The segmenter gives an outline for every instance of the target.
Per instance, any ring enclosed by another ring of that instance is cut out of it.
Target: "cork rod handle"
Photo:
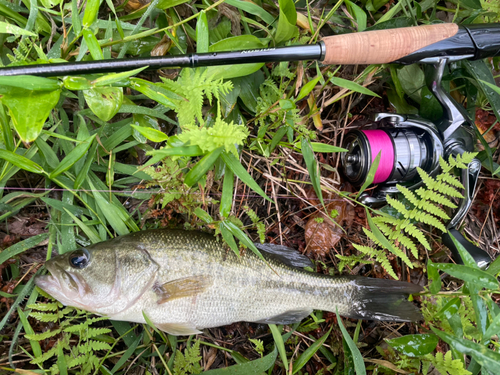
[[[326,50],[325,58],[323,62],[326,64],[378,64],[389,63],[427,46],[454,36],[458,31],[458,25],[451,23],[446,24],[427,25],[412,27],[383,30],[371,31],[326,37],[322,39],[325,44]]]

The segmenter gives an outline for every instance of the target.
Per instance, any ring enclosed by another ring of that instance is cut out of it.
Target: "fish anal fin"
[[[159,329],[169,334],[178,336],[185,335],[199,334],[203,333],[197,329],[193,324],[189,323],[155,323],[155,326]]]
[[[312,309],[300,309],[298,310],[292,310],[284,312],[284,313],[257,321],[255,323],[270,324],[289,324],[299,322],[312,313]]]
[[[157,302],[159,305],[179,298],[193,297],[203,292],[214,283],[211,276],[207,275],[197,275],[182,278],[170,281],[159,286],[154,287],[155,292],[159,298]]]

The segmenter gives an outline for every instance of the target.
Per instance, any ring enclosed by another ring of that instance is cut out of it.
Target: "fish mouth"
[[[44,265],[50,273],[50,275],[37,276],[34,283],[40,288],[64,304],[79,307],[80,304],[75,301],[83,299],[86,294],[90,292],[90,288],[83,278],[76,274],[68,272],[54,262],[49,261]]]

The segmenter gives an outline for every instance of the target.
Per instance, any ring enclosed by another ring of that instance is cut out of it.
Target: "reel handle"
[[[321,42],[324,55],[323,64],[376,64],[393,63],[410,64],[419,62],[424,63],[435,63],[441,58],[448,58],[448,61],[467,59],[475,60],[500,55],[500,24],[477,24],[461,26],[451,23],[439,24],[362,32],[332,36],[323,38]]]
[[[353,33],[326,37],[322,39],[326,49],[325,54],[324,64],[381,64],[393,62],[425,47],[445,40],[456,35],[459,30],[458,25],[451,23],[446,24],[426,25],[415,27],[411,27]]]
[[[460,264],[464,264],[458,250],[450,235],[451,234],[467,251],[473,258],[479,268],[484,269],[491,263],[491,259],[489,255],[484,251],[470,242],[455,228],[451,228],[447,232],[443,234],[442,239],[444,245],[449,248],[453,255],[453,258]]]

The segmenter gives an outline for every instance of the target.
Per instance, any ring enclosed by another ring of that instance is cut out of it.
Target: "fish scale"
[[[277,246],[266,245],[277,251],[272,255],[263,251],[267,264],[250,251],[239,257],[209,234],[193,231],[159,229],[134,233],[59,256],[47,262],[47,267],[53,276],[41,276],[36,280],[38,285],[63,303],[86,309],[113,319],[145,323],[143,312],[159,328],[173,334],[191,334],[203,329],[229,324],[240,321],[276,323],[290,323],[301,320],[313,310],[338,311],[341,315],[361,318],[400,321],[419,320],[419,311],[403,296],[420,291],[420,287],[399,281],[375,279],[355,276],[331,276],[310,272],[298,267],[288,265],[284,251],[289,249]],[[70,263],[74,257],[89,253],[88,263],[79,270]],[[63,280],[70,280],[83,287],[68,286]],[[298,253],[293,256],[303,262],[308,259]]]

